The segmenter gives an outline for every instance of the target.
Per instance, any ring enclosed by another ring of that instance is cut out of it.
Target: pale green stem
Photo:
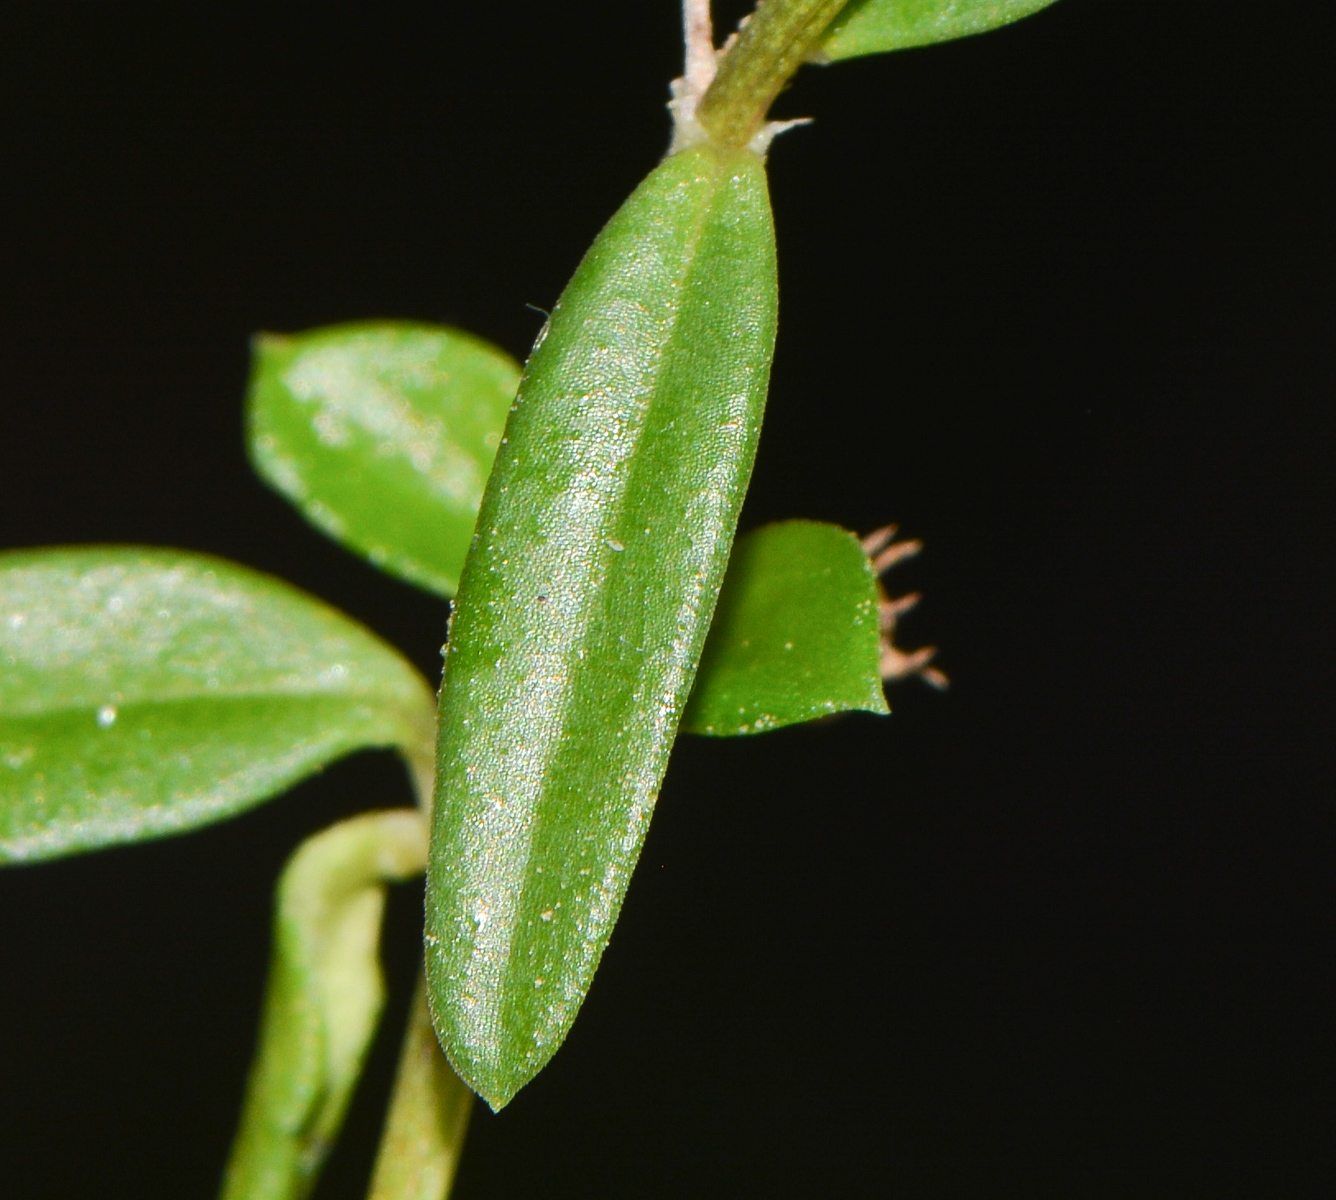
[[[733,150],[747,146],[761,130],[769,108],[792,75],[808,60],[831,22],[845,6],[848,0],[763,0],[719,61],[717,74],[695,111],[697,120],[716,144]]]
[[[409,773],[417,804],[430,827],[435,775],[435,748],[433,744],[421,749],[416,749],[410,753],[407,749],[401,750]]]
[[[448,1195],[458,1163],[474,1101],[473,1094],[456,1075],[442,1053],[432,1027],[427,1002],[425,978],[421,978],[417,989],[403,1046],[392,1100],[374,1171],[368,1200],[444,1200]]]
[[[424,975],[420,975],[403,1043],[396,1080],[372,1178],[369,1200],[444,1200],[448,1196],[461,1153],[474,1098],[447,1062],[431,1025]],[[410,765],[420,806],[429,818],[434,781],[434,763],[414,760]]]
[[[427,851],[426,821],[416,809],[359,815],[312,836],[298,848],[285,868],[278,886],[273,953],[259,1047],[251,1072],[243,1114],[223,1182],[222,1200],[300,1200],[309,1193],[337,1134],[363,1064],[383,1003],[384,989],[378,951],[387,882],[410,879],[424,870]]]

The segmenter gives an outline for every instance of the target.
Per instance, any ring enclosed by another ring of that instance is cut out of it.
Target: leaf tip
[[[481,1097],[488,1105],[493,1113],[498,1113],[509,1104],[518,1091],[520,1087],[513,1088],[499,1091],[491,1089],[485,1091],[476,1089]]]
[[[480,1061],[475,1057],[462,1056],[456,1053],[450,1038],[442,1036],[442,1031],[437,1027],[437,1037],[452,1068],[462,1081],[489,1106],[494,1113],[498,1113],[510,1103],[518,1093],[533,1077],[536,1071],[512,1070],[512,1064],[502,1061]]]

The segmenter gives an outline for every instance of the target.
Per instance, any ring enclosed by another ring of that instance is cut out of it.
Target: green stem
[[[716,77],[697,107],[697,118],[716,144],[736,149],[746,146],[761,128],[769,108],[792,75],[808,59],[830,24],[844,7],[848,0],[763,0],[720,61]]]
[[[437,1042],[428,1011],[425,978],[421,978],[415,995],[402,1050],[394,1091],[373,1175],[369,1200],[446,1200],[458,1164],[473,1104],[473,1094],[450,1067]]]
[[[424,870],[427,853],[427,824],[418,810],[402,809],[367,814],[347,820],[306,839],[286,865],[277,892],[274,945],[259,1046],[250,1077],[241,1122],[224,1177],[221,1200],[301,1200],[309,1194],[341,1125],[381,1011],[384,993],[378,947],[387,883],[410,879]]]
[[[425,975],[420,975],[403,1042],[396,1078],[374,1170],[368,1200],[447,1200],[457,1167],[473,1105],[473,1094],[449,1066],[436,1038],[428,1009]],[[431,755],[406,755],[419,807],[430,815],[435,769],[433,746]]]

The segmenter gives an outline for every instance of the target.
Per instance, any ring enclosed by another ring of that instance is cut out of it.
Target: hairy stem
[[[763,0],[719,62],[717,74],[696,110],[697,119],[716,144],[734,149],[746,146],[761,129],[769,108],[792,75],[809,57],[829,25],[844,7],[848,0]]]
[[[714,46],[710,0],[683,0],[683,18],[685,49],[684,79],[690,93],[698,97],[703,95],[713,81],[716,71],[716,56]]]

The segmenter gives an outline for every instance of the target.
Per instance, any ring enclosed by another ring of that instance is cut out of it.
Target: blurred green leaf
[[[385,571],[447,597],[454,595],[484,488],[519,381],[520,368],[507,354],[479,339],[448,327],[381,322],[332,326],[289,336],[266,334],[256,338],[249,397],[249,445],[255,467],[265,480],[295,503],[314,525]]]
[[[430,773],[433,698],[424,681],[396,652],[349,618],[282,582],[224,561],[176,551],[133,548],[68,548],[0,554],[0,862],[34,860],[184,831],[256,805],[344,754],[365,746],[398,745],[418,770]]]
[[[1014,22],[1050,5],[1055,0],[852,0],[829,28],[820,47],[821,55],[831,61],[931,44],[980,33]]]
[[[387,882],[408,879],[425,869],[428,827],[420,811],[403,810],[366,814],[340,823],[304,841],[286,866],[278,886],[273,951],[258,1052],[251,1072],[241,1124],[224,1179],[222,1200],[298,1200],[309,1193],[337,1135],[381,1013],[385,991],[378,950]]]
[[[875,574],[856,536],[835,526],[807,521],[789,521],[761,527],[736,541],[713,621],[681,728],[686,732],[722,736],[757,733],[847,710],[887,713],[879,666],[878,596]]]

